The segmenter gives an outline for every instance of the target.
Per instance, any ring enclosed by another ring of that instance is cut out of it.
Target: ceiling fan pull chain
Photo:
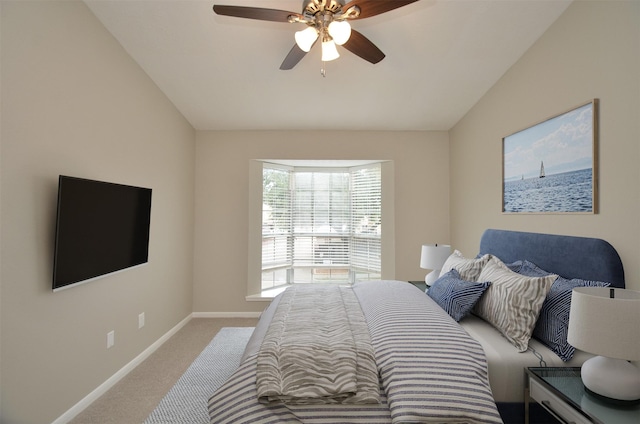
[[[323,61],[322,63],[321,72],[322,77],[326,77],[326,70],[325,66],[326,62]]]

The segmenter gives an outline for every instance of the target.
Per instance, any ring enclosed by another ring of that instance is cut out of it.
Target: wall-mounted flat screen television
[[[65,176],[61,175],[59,179],[53,277],[53,291],[88,281],[129,268],[148,263],[151,201],[152,189]]]

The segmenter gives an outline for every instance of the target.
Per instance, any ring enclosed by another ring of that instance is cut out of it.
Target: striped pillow
[[[479,277],[479,281],[488,281],[492,283],[474,309],[475,313],[498,329],[520,352],[526,351],[540,311],[545,298],[555,280],[558,276],[554,274],[542,277],[527,277],[516,273],[510,270],[497,257],[492,257],[484,267]]]
[[[564,362],[572,359],[576,349],[567,342],[569,316],[571,304],[571,296],[573,288],[580,287],[608,287],[611,283],[576,279],[569,280],[561,277],[560,276],[552,286],[543,304],[538,321],[534,330],[533,336],[555,352]]]
[[[575,353],[575,348],[568,343],[567,339],[572,289],[578,287],[608,287],[611,283],[578,279],[568,279],[559,276],[552,286],[544,301],[532,336],[548,347],[564,361],[569,361]],[[551,274],[531,262],[525,260],[519,273],[529,276],[542,276]]]
[[[528,261],[529,260],[524,260],[521,265],[520,270],[514,271],[526,276],[531,277],[541,277],[551,275],[552,273],[542,269],[532,262]]]
[[[439,277],[441,277],[453,269],[457,270],[464,281],[477,282],[480,273],[485,264],[488,262],[491,255],[487,254],[479,258],[473,259],[466,259],[459,250],[455,250],[448,258],[442,268]]]
[[[511,270],[518,273],[522,273],[520,271],[523,266],[523,261],[519,260],[514,262],[513,262],[505,265]]]
[[[468,314],[491,283],[479,283],[466,281],[460,278],[460,274],[454,269],[453,269],[434,282],[432,286],[428,289],[427,294],[430,297],[453,318],[458,322]]]

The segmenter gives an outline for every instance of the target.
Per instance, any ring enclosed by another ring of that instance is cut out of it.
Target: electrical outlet
[[[141,329],[145,324],[145,313],[143,312],[138,315],[138,328]]]
[[[115,331],[110,331],[107,335],[107,349],[108,349],[114,346],[115,342]]]

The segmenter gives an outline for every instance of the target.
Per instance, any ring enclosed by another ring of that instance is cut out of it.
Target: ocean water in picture
[[[549,175],[542,178],[537,177],[504,181],[504,212],[593,212],[593,189],[592,168],[580,170]]]

